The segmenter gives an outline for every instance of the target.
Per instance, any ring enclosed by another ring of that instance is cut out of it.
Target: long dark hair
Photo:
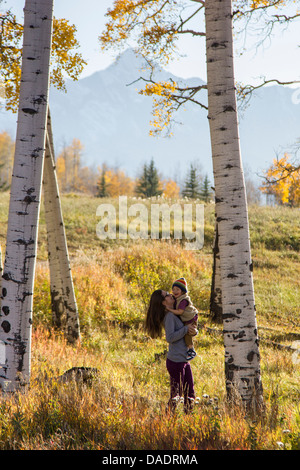
[[[146,317],[145,324],[145,328],[151,338],[156,338],[162,336],[162,331],[163,321],[166,314],[166,308],[162,303],[164,299],[161,288],[152,293]]]

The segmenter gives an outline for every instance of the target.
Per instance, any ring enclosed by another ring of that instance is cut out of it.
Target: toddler
[[[190,298],[187,293],[187,283],[185,278],[180,278],[173,283],[172,287],[172,291],[175,301],[174,305],[174,309],[169,308],[167,309],[176,315],[179,315],[181,319],[185,325],[193,323],[197,326],[198,310],[194,306]],[[197,355],[194,349],[192,336],[188,335],[185,335],[185,340],[187,347],[187,360],[191,360]]]

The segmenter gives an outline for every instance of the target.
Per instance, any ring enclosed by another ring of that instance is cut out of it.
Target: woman
[[[148,333],[153,338],[161,337],[163,325],[165,329],[166,339],[169,344],[166,363],[170,378],[170,398],[168,404],[169,410],[174,410],[176,406],[176,396],[184,394],[184,408],[186,412],[191,410],[195,397],[193,376],[190,364],[186,359],[186,346],[184,337],[187,333],[193,336],[197,334],[197,328],[192,324],[184,326],[179,317],[168,311],[167,307],[173,308],[174,300],[172,295],[165,291],[160,289],[153,292],[151,297],[146,319],[145,327]]]

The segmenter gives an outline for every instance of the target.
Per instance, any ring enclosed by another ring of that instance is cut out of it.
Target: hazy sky
[[[240,57],[236,55],[235,69],[236,79],[245,83],[254,83],[257,78],[263,75],[269,78],[276,78],[283,81],[300,80],[300,49],[299,20],[293,22],[285,32],[281,32],[276,28],[271,42],[267,41],[257,52],[254,48]],[[58,0],[54,0],[54,15],[58,18],[64,17],[76,25],[78,33],[77,37],[80,42],[82,55],[88,61],[88,65],[81,77],[89,75],[94,72],[106,68],[113,60],[111,54],[102,52],[97,38],[103,29],[106,21],[105,14],[108,8],[113,5],[113,0]],[[176,75],[184,78],[193,77],[199,77],[205,80],[205,46],[204,39],[186,37],[180,41],[180,52],[187,57],[178,60],[174,60],[167,69]],[[4,0],[4,7],[11,7],[21,21],[23,17],[23,7],[26,0]],[[249,44],[256,39],[255,35],[249,33]]]

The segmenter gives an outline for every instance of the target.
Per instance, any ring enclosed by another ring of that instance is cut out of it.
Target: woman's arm
[[[172,343],[177,341],[184,337],[187,334],[188,330],[188,326],[182,326],[182,328],[176,330],[175,327],[175,317],[172,315],[166,315],[165,321],[165,325],[166,339],[168,343]]]

